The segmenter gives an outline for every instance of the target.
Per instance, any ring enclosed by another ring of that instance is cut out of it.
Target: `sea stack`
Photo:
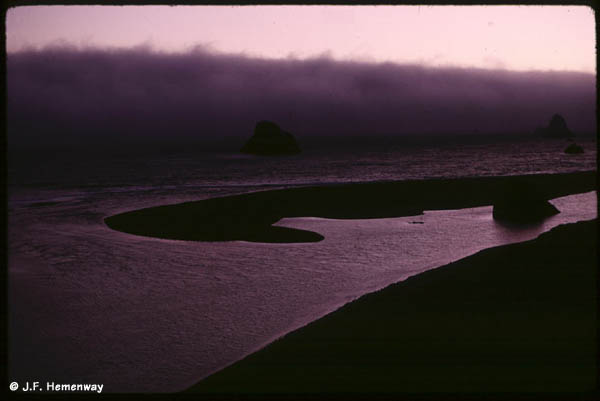
[[[493,218],[496,220],[522,224],[539,222],[550,216],[560,213],[560,211],[546,199],[529,183],[522,181],[518,181],[508,186],[496,200],[493,205]]]
[[[260,155],[287,155],[296,154],[301,152],[300,148],[293,135],[283,130],[274,122],[262,120],[258,122],[254,129],[254,134],[242,148],[240,151],[244,153]]]
[[[558,114],[554,114],[551,119],[547,127],[541,127],[536,130],[536,134],[540,134],[545,137],[552,138],[568,138],[574,136],[573,132],[569,129],[564,118]]]

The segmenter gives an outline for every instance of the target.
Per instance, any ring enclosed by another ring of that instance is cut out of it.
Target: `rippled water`
[[[595,151],[586,145],[586,157],[574,158],[556,151],[562,144],[551,143],[527,149],[506,144],[468,147],[420,148],[420,152],[356,150],[337,154],[309,153],[299,158],[265,159],[234,155],[176,155],[169,158],[149,157],[75,160],[59,159],[35,166],[25,160],[14,160],[9,167],[9,204],[10,380],[50,380],[67,383],[105,383],[105,391],[178,391],[282,335],[325,314],[363,294],[491,246],[532,238],[558,224],[596,217],[596,193],[590,193],[553,200],[562,213],[523,230],[500,225],[491,218],[491,207],[446,211],[431,211],[419,216],[390,219],[337,220],[308,218],[283,219],[277,224],[320,232],[326,240],[314,244],[198,243],[144,238],[113,231],[104,226],[102,218],[125,210],[275,187],[314,183],[453,176],[575,171],[595,168]]]

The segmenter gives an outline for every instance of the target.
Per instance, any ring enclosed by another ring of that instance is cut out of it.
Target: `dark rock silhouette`
[[[547,127],[538,127],[535,132],[537,134],[545,137],[552,138],[568,138],[574,136],[573,132],[569,129],[564,118],[558,114],[554,114],[551,119]]]
[[[584,153],[583,147],[575,143],[571,143],[564,151],[565,153],[570,154],[579,154]]]
[[[530,182],[520,181],[516,181],[511,183],[503,190],[501,195],[496,200],[493,205],[493,219],[498,220],[516,223],[534,223],[561,212],[555,206],[548,202]]]
[[[292,134],[283,130],[276,124],[270,121],[260,121],[255,125],[254,134],[242,148],[240,151],[243,153],[262,155],[275,155],[296,154],[301,152],[300,148]]]

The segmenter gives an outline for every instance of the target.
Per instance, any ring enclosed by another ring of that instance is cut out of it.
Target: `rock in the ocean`
[[[242,148],[240,152],[261,155],[275,155],[296,154],[301,152],[300,148],[292,134],[283,130],[276,124],[270,121],[260,121],[255,125],[254,134]]]
[[[564,151],[565,153],[570,154],[577,154],[584,153],[583,147],[575,143],[571,143]]]
[[[566,138],[574,136],[572,132],[568,127],[565,120],[562,116],[558,114],[554,114],[551,119],[547,127],[543,128],[536,129],[536,134],[540,134],[545,137],[556,138]]]
[[[494,202],[493,209],[493,219],[517,223],[531,223],[538,222],[553,215],[560,213],[558,209],[542,196],[529,184],[525,182],[516,182],[506,189],[502,195]]]

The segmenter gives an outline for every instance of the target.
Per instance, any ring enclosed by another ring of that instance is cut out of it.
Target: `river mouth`
[[[379,219],[284,218],[273,226],[320,232],[325,239],[314,243],[259,243],[242,241],[212,242],[179,241],[136,236],[112,230],[92,214],[82,214],[80,203],[66,204],[27,209],[27,219],[35,219],[26,232],[11,231],[10,288],[11,378],[22,380],[32,376],[57,381],[103,382],[106,392],[169,392],[181,390],[264,346],[284,334],[317,319],[362,295],[489,247],[533,238],[559,224],[595,218],[596,214],[596,192],[588,192],[551,200],[562,212],[537,226],[516,230],[497,224],[491,217],[491,207],[426,211],[422,215]],[[13,223],[24,217],[14,214]]]

